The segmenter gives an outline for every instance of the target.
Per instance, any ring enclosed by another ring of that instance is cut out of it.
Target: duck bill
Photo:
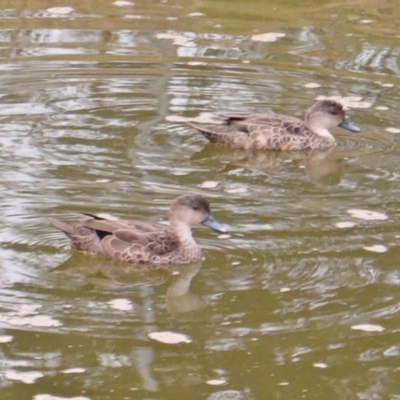
[[[224,227],[217,222],[210,214],[202,223],[206,226],[218,232],[222,233],[226,233],[227,231]]]
[[[344,129],[348,130],[352,132],[360,132],[361,130],[360,128],[346,120],[343,120],[338,126]]]

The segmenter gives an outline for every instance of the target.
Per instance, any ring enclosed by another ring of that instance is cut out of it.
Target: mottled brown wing
[[[153,254],[159,255],[163,255],[168,253],[174,250],[178,247],[178,241],[170,234],[165,234],[161,232],[153,233],[154,232],[146,233],[140,232],[133,230],[122,229],[114,231],[113,235],[120,240],[126,243],[131,244],[139,244],[141,248]]]
[[[152,239],[151,234],[145,232],[141,232],[137,230],[131,229],[118,229],[113,232],[113,235],[120,240],[126,243],[132,244],[133,243],[137,243],[142,245],[143,246],[147,246],[147,245]]]
[[[286,129],[285,126],[290,125],[299,126],[299,127],[304,125],[304,122],[297,118],[289,116],[277,114],[263,115],[265,114],[226,114],[221,117],[225,118],[226,123],[231,126],[234,126],[242,131],[246,131],[251,134],[250,127],[254,129],[254,125],[258,125],[258,129],[266,130],[272,127]]]
[[[170,253],[179,248],[179,244],[173,235],[169,234],[169,235],[160,234],[158,235],[154,235],[154,240],[149,241],[147,247],[148,251],[155,255],[162,255]]]
[[[148,262],[151,257],[164,255],[169,253],[178,248],[178,242],[173,239],[170,235],[165,235],[161,233],[143,233],[121,229],[114,232],[113,235],[107,236],[101,241],[101,245],[103,254],[108,257],[118,259],[125,261],[144,262]]]

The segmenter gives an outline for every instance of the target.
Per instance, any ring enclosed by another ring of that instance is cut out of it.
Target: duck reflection
[[[214,157],[227,162],[231,162],[243,167],[272,174],[287,169],[291,166],[295,165],[297,169],[302,169],[309,180],[315,184],[330,185],[335,185],[339,184],[344,174],[343,161],[346,157],[335,149],[330,149],[325,151],[317,149],[305,152],[283,152],[243,150],[227,149],[229,150],[219,148],[218,154],[215,154],[215,147],[211,145],[207,145],[206,147],[192,156],[192,159],[200,159]]]
[[[190,292],[190,287],[192,280],[197,274],[201,267],[201,262],[182,265],[162,266],[156,266],[127,264],[122,262],[109,260],[76,253],[73,256],[53,270],[55,272],[72,274],[76,277],[81,278],[85,277],[86,283],[88,278],[91,284],[99,284],[104,285],[106,278],[116,283],[126,284],[141,283],[156,286],[162,285],[169,282],[165,297],[166,307],[169,313],[175,318],[182,317],[188,317],[204,309],[207,304],[199,294]]]

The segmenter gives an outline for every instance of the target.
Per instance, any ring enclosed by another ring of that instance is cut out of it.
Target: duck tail
[[[51,220],[51,224],[63,232],[68,236],[70,237],[72,235],[73,231],[73,226],[67,224],[63,222],[56,220]]]
[[[197,130],[211,142],[214,143],[222,143],[223,141],[223,137],[218,130],[219,127],[224,125],[210,124],[205,124],[187,123],[187,125]]]

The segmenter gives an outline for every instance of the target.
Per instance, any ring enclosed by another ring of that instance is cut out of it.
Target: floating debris
[[[83,368],[71,368],[61,371],[62,373],[67,374],[78,374],[86,372],[87,371]]]
[[[396,134],[400,133],[400,129],[399,128],[389,127],[384,129],[386,130],[386,131],[390,133]]]
[[[190,17],[198,17],[205,16],[205,14],[200,12],[194,12],[187,15]]]
[[[356,218],[366,220],[384,220],[388,219],[388,216],[382,213],[368,210],[360,209],[350,209],[346,211],[349,214],[354,218]]]
[[[338,222],[334,225],[338,228],[341,229],[351,228],[357,225],[357,223],[349,221],[345,221],[343,222]]]
[[[372,246],[366,246],[362,248],[365,249],[365,250],[373,252],[382,253],[386,252],[389,249],[386,246],[382,245],[374,245]]]
[[[223,385],[227,383],[227,380],[223,379],[209,379],[211,380],[207,380],[206,383],[210,385],[216,386],[221,385]]]
[[[321,85],[317,83],[309,83],[302,85],[307,88],[319,88]]]
[[[208,189],[215,188],[219,185],[219,182],[217,181],[206,181],[199,185],[200,188],[204,188]]]
[[[286,36],[286,34],[278,32],[271,32],[269,33],[259,34],[251,36],[251,40],[255,41],[266,42],[274,42],[278,40],[278,39]]]
[[[108,302],[109,307],[116,310],[125,311],[130,311],[134,309],[134,307],[131,301],[127,299],[119,298],[117,299],[115,299]]]
[[[232,194],[241,193],[246,193],[248,190],[248,188],[244,186],[235,186],[237,187],[232,187],[225,190],[225,192]]]
[[[113,5],[120,7],[131,6],[132,6],[135,4],[129,1],[123,0],[118,0],[113,3]]]
[[[70,13],[74,12],[74,9],[71,7],[67,7],[56,7],[48,8],[46,11],[51,14],[64,15],[70,14]]]
[[[0,343],[8,343],[12,341],[13,340],[13,336],[9,335],[4,335],[0,336]]]
[[[149,338],[162,343],[169,344],[190,343],[193,341],[186,335],[178,333],[176,333],[168,331],[163,331],[165,332],[152,332],[148,334]]]
[[[155,38],[162,39],[171,39],[173,40],[172,44],[185,47],[196,47],[196,44],[191,40],[195,37],[186,37],[186,36],[175,33],[158,33]]]
[[[0,322],[6,323],[10,325],[19,326],[24,326],[28,325],[38,327],[58,327],[63,325],[61,322],[47,315],[37,315],[26,317],[22,316],[12,315],[0,314]]]
[[[191,61],[187,63],[187,65],[192,66],[205,66],[209,64],[205,62],[195,61]]]
[[[351,329],[355,330],[359,330],[367,332],[381,332],[385,330],[385,328],[379,325],[369,324],[358,324],[360,325],[355,325],[351,326]]]
[[[91,400],[87,397],[80,396],[76,397],[71,397],[65,398],[67,397],[61,397],[48,394],[38,394],[33,397],[32,400]]]
[[[18,381],[22,382],[26,384],[31,384],[35,383],[38,379],[43,377],[44,375],[43,373],[35,371],[22,372],[10,370],[9,371],[5,371],[3,374],[4,378],[11,381]]]
[[[313,365],[314,367],[323,369],[328,368],[328,364],[324,363],[314,363]]]

